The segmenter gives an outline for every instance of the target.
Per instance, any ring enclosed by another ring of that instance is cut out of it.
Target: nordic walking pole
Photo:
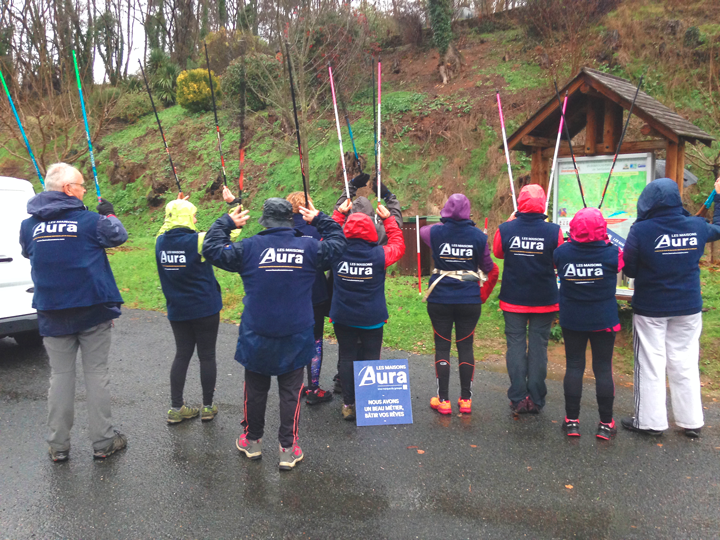
[[[378,204],[380,204],[381,196],[381,76],[382,72],[381,65],[381,59],[378,57],[378,83],[377,106],[377,141],[376,145],[377,147],[376,151],[377,161],[377,198]],[[376,224],[378,219],[376,213],[375,218]]]
[[[25,132],[6,83],[1,71],[0,72],[0,81],[1,81],[15,118],[19,129],[23,138],[28,152],[36,170],[39,179],[44,188],[45,185],[43,177],[41,173],[37,162],[33,153],[28,139]]]
[[[696,216],[702,217],[706,216],[716,197],[716,192],[713,188],[713,190],[701,207],[696,214]]]
[[[547,214],[549,205],[550,194],[552,189],[554,174],[557,162],[564,121],[564,116],[566,109],[568,98],[568,93],[567,91],[563,103],[556,144],[549,180],[544,213]]]
[[[285,41],[287,56],[288,70],[290,81],[290,86],[296,130],[299,156],[300,160],[302,179],[305,198],[305,207],[308,208],[308,188],[304,166],[300,132],[297,110],[291,64],[289,42]]]
[[[221,163],[221,167],[224,185],[227,186],[226,172],[225,169],[224,157],[222,149],[219,125],[214,94],[214,90],[211,71],[210,69],[208,52],[206,43],[204,41],[205,54],[209,80],[209,84],[211,92],[211,97],[215,122],[216,128],[218,151],[219,149]]]
[[[344,101],[342,97],[342,92],[338,87],[337,95],[344,118],[347,126],[353,149],[354,154],[361,174],[362,174],[362,164],[359,157],[356,147],[349,117]]]
[[[577,164],[575,158],[572,145],[571,136],[569,130],[568,124],[566,120],[565,115],[562,108],[562,102],[559,93],[556,81],[552,81],[554,82],[555,92],[558,103],[561,107],[561,118],[564,125],[566,136],[568,140],[569,147],[573,164],[584,208],[587,208],[581,181]]]
[[[485,219],[483,233],[487,235],[488,229],[488,218],[486,217]]]
[[[371,84],[372,92],[373,119],[374,139],[375,172],[377,177],[378,164],[377,157],[377,148],[378,138],[377,133],[376,110],[375,81],[375,70],[374,59],[375,58],[371,57],[371,76],[372,80]]]
[[[92,168],[98,201],[101,201],[101,194],[97,174],[89,127],[82,89],[78,65],[75,51],[72,51],[77,83],[79,92],[81,107],[83,115],[84,123]]]
[[[608,178],[606,182],[598,208],[599,209],[602,207],[608,186],[609,186],[610,180],[624,139],[635,104],[637,98],[644,78],[644,73],[640,78],[633,101],[629,110],[628,116],[621,135],[613,160]]]
[[[496,90],[496,95],[501,125],[505,153],[509,177],[514,210],[517,213],[517,201],[515,193],[514,182],[511,169],[510,158],[506,135],[504,120],[499,90]]]
[[[330,64],[328,64],[329,76],[332,94],[337,131],[338,135],[340,155],[346,191],[346,197],[350,199],[349,187],[347,174],[344,157],[344,153],[341,133],[336,96],[332,68]]]
[[[183,193],[179,179],[173,162],[169,150],[161,123],[157,112],[149,85],[141,62],[138,60],[147,91],[150,99],[153,110],[161,136],[162,137],[165,149],[178,189],[180,198],[183,198]]]
[[[416,215],[416,234],[417,256],[418,280],[418,289],[420,295],[422,292],[421,269],[421,255],[420,238],[419,215]]]
[[[239,193],[236,200],[242,209],[242,200],[244,184],[244,168],[245,156],[246,134],[245,122],[246,106],[246,82],[245,59],[245,50],[243,46],[243,52],[241,60],[241,76],[240,99],[240,131],[241,129],[239,148],[239,178],[238,182],[239,186]]]

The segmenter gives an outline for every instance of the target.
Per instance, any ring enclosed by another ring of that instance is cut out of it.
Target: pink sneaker
[[[281,471],[286,470],[290,470],[295,467],[295,465],[303,459],[304,455],[302,449],[296,441],[291,448],[287,448],[279,447],[279,468]]]
[[[254,460],[261,459],[262,456],[261,451],[261,439],[254,441],[247,438],[247,435],[243,433],[236,441],[236,445],[237,449],[245,454],[249,459]]]

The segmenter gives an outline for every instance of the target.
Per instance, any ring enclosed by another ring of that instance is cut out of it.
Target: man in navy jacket
[[[230,242],[230,232],[245,225],[249,218],[248,212],[237,207],[231,214],[220,217],[207,232],[203,246],[203,256],[222,269],[241,274],[245,290],[244,304],[235,359],[245,367],[243,433],[236,442],[236,447],[250,459],[261,459],[261,439],[264,433],[265,409],[272,376],[277,376],[280,400],[279,470],[291,470],[304,456],[298,442],[298,432],[303,372],[315,352],[312,292],[318,269],[325,270],[345,251],[346,243],[341,227],[330,218],[314,209],[299,208],[305,220],[317,228],[323,240],[307,237],[293,228],[292,204],[284,199],[271,198],[264,201],[263,214],[259,222],[266,230],[236,243]]]
[[[648,184],[637,202],[637,220],[631,228],[624,250],[625,274],[635,279],[635,290],[632,302],[634,313],[635,364],[634,373],[635,416],[623,419],[622,424],[626,429],[656,436],[668,428],[665,375],[667,370],[675,421],[688,437],[698,438],[703,420],[698,362],[699,356],[699,340],[702,329],[702,304],[699,263],[707,243],[720,239],[720,205],[715,205],[713,224],[707,223],[704,219],[690,216],[684,209],[677,185],[672,179],[660,178]],[[716,193],[720,193],[720,177],[715,184]]]
[[[76,351],[81,348],[89,421],[89,434],[93,444],[95,458],[102,459],[126,446],[126,437],[113,428],[110,402],[108,360],[111,338],[112,320],[120,316],[120,306],[123,302],[117,287],[104,249],[119,246],[127,240],[127,232],[114,214],[113,206],[103,199],[97,207],[98,213],[89,211],[81,201],[86,191],[82,174],[70,165],[59,163],[48,168],[45,180],[45,190],[28,201],[27,210],[31,217],[22,222],[20,236],[23,255],[31,260],[34,289],[33,307],[37,308],[39,328],[49,358],[51,377],[48,399],[48,440],[51,459],[56,462],[69,459],[70,433],[74,417]]]

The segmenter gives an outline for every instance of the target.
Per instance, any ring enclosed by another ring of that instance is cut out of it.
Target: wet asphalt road
[[[720,538],[720,406],[706,403],[706,428],[700,441],[687,440],[675,427],[657,440],[622,431],[609,443],[595,440],[594,387],[586,386],[580,440],[569,440],[562,435],[563,404],[561,383],[550,380],[548,404],[541,415],[513,420],[505,398],[507,375],[481,369],[477,372],[472,416],[441,418],[427,407],[435,387],[430,357],[410,355],[414,425],[359,428],[340,419],[340,399],[311,408],[303,405],[300,441],[307,457],[293,471],[280,473],[276,464],[277,401],[274,383],[269,402],[263,460],[250,462],[233,447],[240,430],[242,368],[232,359],[237,327],[221,324],[218,346],[218,378],[216,398],[221,413],[214,422],[203,424],[198,420],[168,427],[164,420],[169,403],[169,367],[174,351],[172,333],[164,315],[127,309],[117,323],[111,355],[113,412],[117,426],[129,436],[129,449],[102,462],[94,462],[86,432],[87,419],[82,382],[78,382],[78,399],[70,462],[55,465],[47,458],[44,432],[49,371],[44,350],[22,351],[9,339],[0,340],[0,538],[644,538]],[[201,396],[196,360],[188,376],[185,400],[197,404]],[[328,346],[321,384],[329,387],[336,360],[336,347]],[[630,390],[618,388],[616,418],[631,412],[632,397]],[[456,400],[459,386],[454,368],[450,397]],[[400,358],[408,355],[388,350],[382,356]]]

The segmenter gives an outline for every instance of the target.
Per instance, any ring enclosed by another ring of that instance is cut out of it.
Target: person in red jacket
[[[551,327],[558,309],[558,290],[553,261],[553,251],[564,242],[562,232],[558,225],[544,221],[545,195],[543,188],[535,183],[523,187],[518,198],[518,210],[510,220],[500,225],[494,237],[493,252],[496,258],[505,259],[499,301],[504,315],[507,346],[506,362],[511,384],[508,393],[511,408],[515,414],[529,413],[537,414],[544,405],[547,391],[545,381],[547,373],[547,347]]]
[[[344,224],[343,230],[348,242],[344,254],[332,267],[334,279],[330,318],[338,341],[341,383],[344,403],[342,410],[343,419],[350,421],[356,419],[355,406],[354,371],[353,366],[354,360],[380,360],[384,324],[388,321],[388,314],[385,296],[385,269],[398,261],[406,251],[403,236],[395,220],[384,206],[378,205],[377,214],[383,221],[388,240],[387,246],[378,246],[378,234],[372,219],[365,214],[355,213],[345,220],[352,207],[352,202],[348,199],[333,213],[333,219],[339,224]]]

